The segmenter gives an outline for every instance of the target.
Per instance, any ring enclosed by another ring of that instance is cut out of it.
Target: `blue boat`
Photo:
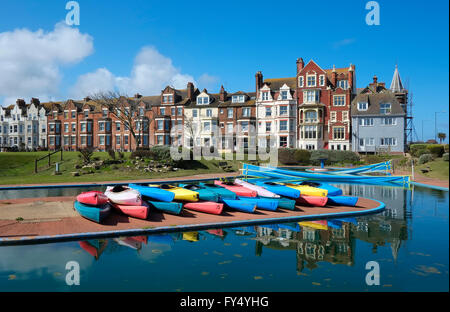
[[[173,237],[167,234],[151,234],[153,235],[148,235],[147,238],[149,242],[157,244],[169,245],[173,245],[174,241]]]
[[[299,198],[300,196],[300,191],[296,189],[295,189],[282,185],[271,182],[256,182],[257,185],[261,186],[274,193],[278,195],[284,196],[292,198]]]
[[[356,205],[358,201],[358,197],[354,196],[346,196],[340,195],[342,196],[328,196],[328,200],[327,204],[336,205],[348,206],[352,207],[356,206]]]
[[[241,200],[231,199],[225,198],[221,198],[221,201],[229,208],[240,211],[245,212],[253,213],[255,211],[256,205],[255,203],[246,202]]]
[[[200,185],[192,184],[179,184],[179,188],[180,187],[193,191],[197,192],[199,195],[199,199],[205,201],[209,201],[218,202],[220,197],[219,193]]]
[[[271,198],[259,197],[262,199],[267,199],[274,200],[278,202],[278,208],[291,210],[295,210],[296,202],[295,200],[289,199],[284,197],[276,198]]]
[[[74,209],[83,217],[97,223],[102,223],[105,218],[109,215],[111,211],[111,207],[109,203],[103,205],[98,207],[96,206],[92,206],[83,204],[75,200],[74,205]]]
[[[237,195],[233,192],[223,187],[216,185],[212,183],[202,183],[204,182],[198,184],[205,189],[213,192],[218,194],[222,199],[237,199]]]
[[[343,194],[343,193],[342,189],[336,187],[319,181],[311,181],[307,180],[309,181],[295,182],[293,183],[295,184],[304,185],[319,188],[324,189],[328,191],[328,195],[331,196],[338,196]]]
[[[285,229],[296,232],[300,232],[301,230],[301,228],[298,223],[294,222],[289,222],[291,223],[284,223],[278,224],[278,227],[282,229]]]
[[[356,219],[357,218],[350,217],[346,217],[348,218],[343,218],[333,219],[336,220],[347,223],[351,223],[355,225],[359,224],[358,223]]]
[[[135,184],[132,183],[127,186],[138,191],[139,191],[141,195],[150,198],[154,200],[157,200],[165,202],[170,202],[174,200],[175,194],[172,192],[155,187],[152,187]]]
[[[182,203],[172,202],[164,202],[150,201],[146,201],[151,207],[169,214],[179,215],[181,213],[183,205]]]
[[[276,200],[269,199],[265,198],[251,197],[238,196],[239,200],[255,204],[258,209],[260,209],[272,211],[276,211],[278,206],[278,201]]]
[[[339,229],[343,228],[342,227],[342,221],[335,219],[330,219],[328,220],[327,221],[327,225],[332,228]]]

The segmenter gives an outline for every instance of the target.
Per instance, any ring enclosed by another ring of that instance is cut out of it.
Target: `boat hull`
[[[153,185],[149,184],[148,186],[157,188],[168,191],[174,193],[174,199],[172,200],[179,201],[183,201],[196,202],[199,200],[199,196],[198,192],[193,191],[179,187],[164,184],[162,185]]]
[[[174,200],[175,194],[172,192],[160,189],[160,188],[155,187],[151,187],[135,184],[129,184],[129,187],[138,191],[142,194],[141,195],[149,198],[153,200],[163,201],[166,202],[170,202]]]
[[[296,200],[297,204],[301,205],[305,205],[314,206],[323,207],[327,204],[328,200],[328,198],[327,197],[317,196],[307,196],[302,195],[297,199]]]
[[[237,195],[233,192],[227,189],[217,185],[210,183],[201,183],[198,185],[209,191],[216,193],[220,198],[231,199],[236,199],[237,197]]]
[[[235,183],[252,190],[256,191],[258,196],[270,198],[280,198],[280,195],[274,193],[260,186],[249,183],[245,181],[243,181],[239,179],[235,179]]]
[[[223,203],[229,208],[243,212],[254,213],[254,212],[256,208],[256,204],[239,200],[231,199],[226,199],[222,198]]]
[[[256,204],[256,208],[259,209],[271,211],[276,211],[278,207],[278,201],[273,199],[266,199],[255,197],[246,197],[240,196],[237,198],[242,201]]]
[[[110,202],[115,204],[122,205],[131,205],[129,206],[137,205],[141,205],[142,201],[140,192],[136,190],[131,188],[123,187],[123,191],[115,191],[114,187],[108,186],[105,192],[105,194],[108,198]]]
[[[317,181],[303,181],[295,184],[303,185],[307,185],[318,188],[327,190],[328,192],[328,196],[338,196],[343,194],[343,191],[339,188],[333,186],[326,183],[324,183]]]
[[[193,203],[185,203],[183,208],[187,209],[212,214],[219,215],[222,213],[224,205],[220,203],[214,202],[197,202]]]
[[[328,203],[332,205],[337,205],[348,206],[355,207],[358,201],[358,197],[354,196],[346,196],[340,195],[342,196],[328,196]]]
[[[74,205],[74,209],[83,217],[97,223],[102,223],[109,215],[111,211],[111,207],[109,203],[103,205],[98,207],[83,204],[75,200]]]
[[[124,205],[116,204],[112,203],[112,206],[117,210],[126,215],[136,218],[143,219],[147,219],[149,212],[149,207],[142,202],[141,201],[141,205]]]
[[[183,207],[183,203],[169,202],[148,201],[146,202],[152,207],[163,212],[175,215],[179,215],[181,212]]]
[[[256,197],[257,196],[257,192],[253,190],[247,188],[237,184],[230,185],[226,184],[221,181],[216,180],[214,183],[215,184],[219,186],[223,187],[233,192],[238,196],[252,197]]]
[[[297,189],[291,188],[283,185],[267,182],[261,182],[257,184],[276,194],[292,198],[298,198],[300,195],[300,191]]]
[[[76,198],[77,201],[83,204],[95,206],[100,206],[105,204],[108,202],[108,198],[103,192],[97,191],[90,191],[88,192],[84,192],[78,195]]]

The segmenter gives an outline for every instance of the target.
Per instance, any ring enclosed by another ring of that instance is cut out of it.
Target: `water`
[[[130,238],[121,238],[22,246],[0,246],[0,291],[370,291],[449,291],[449,211],[449,196],[447,192],[418,187],[410,190],[395,187],[343,184],[333,184],[344,189],[344,193],[377,199],[386,203],[386,210],[379,214],[338,221],[329,220],[327,229],[320,223],[291,223],[180,233],[171,233]],[[66,264],[70,261],[77,261],[80,266],[80,286],[66,286]],[[370,286],[366,285],[366,264],[370,261],[376,261],[380,268],[380,285]]]

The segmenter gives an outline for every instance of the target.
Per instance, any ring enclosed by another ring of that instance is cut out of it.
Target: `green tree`
[[[441,145],[442,143],[446,138],[446,134],[441,132],[439,134],[438,132],[438,137],[440,141]]]

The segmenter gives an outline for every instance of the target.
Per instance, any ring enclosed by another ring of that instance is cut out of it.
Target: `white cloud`
[[[342,40],[333,42],[333,48],[335,49],[339,49],[341,47],[349,45],[355,42],[356,40],[353,38],[347,38]]]
[[[219,77],[207,74],[208,73],[203,73],[198,79],[200,86],[201,89],[205,88],[209,89],[218,87]]]
[[[41,29],[33,32],[27,29],[18,29],[0,33],[0,98],[4,97],[4,104],[10,104],[11,99],[22,98],[38,97],[42,100],[58,94],[61,78],[60,67],[64,65],[70,65],[78,63],[93,52],[93,38],[89,35],[80,33],[77,28],[72,28],[62,23],[57,23],[52,31],[46,32]]]
[[[100,91],[107,91],[116,90],[131,95],[138,93],[145,95],[151,95],[158,94],[165,86],[169,85],[178,88],[185,88],[188,82],[195,82],[193,76],[183,73],[173,65],[172,60],[158,52],[156,48],[148,46],[141,49],[135,58],[129,77],[125,77],[115,76],[106,69],[102,68],[90,73],[80,76],[70,92],[70,95],[75,98],[82,98],[90,94]]]

